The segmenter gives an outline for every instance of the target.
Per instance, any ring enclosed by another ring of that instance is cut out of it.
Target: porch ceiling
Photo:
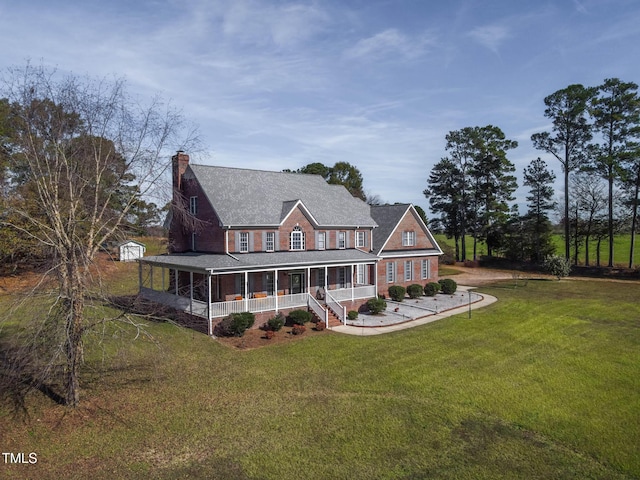
[[[346,249],[344,250],[331,250],[294,252],[290,251],[265,253],[266,252],[237,254],[233,256],[224,254],[187,253],[144,257],[140,261],[151,265],[203,273],[230,273],[236,271],[314,267],[320,267],[352,263],[374,263],[380,259],[375,255],[356,249]]]

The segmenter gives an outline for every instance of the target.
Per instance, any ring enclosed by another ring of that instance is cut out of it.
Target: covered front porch
[[[344,324],[346,320],[346,308],[340,303],[375,297],[377,291],[375,271],[376,256],[357,250],[352,251],[304,252],[309,261],[307,265],[292,261],[301,257],[300,252],[294,257],[286,252],[271,254],[249,254],[240,256],[204,254],[165,255],[141,259],[139,265],[139,277],[140,293],[144,298],[209,320],[209,329],[211,334],[213,321],[234,313],[249,311],[253,313],[277,312],[306,307],[314,311],[319,318],[328,324],[330,312]],[[267,265],[276,260],[281,260],[278,265]]]

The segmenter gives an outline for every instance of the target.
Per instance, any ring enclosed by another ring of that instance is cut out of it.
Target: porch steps
[[[331,310],[329,310],[328,315],[328,320],[329,328],[342,325],[340,321]]]
[[[329,328],[342,325],[340,321],[330,309],[328,312],[328,323]],[[320,321],[324,321],[324,319],[320,319],[316,313],[312,310],[309,311],[314,315],[314,317]]]

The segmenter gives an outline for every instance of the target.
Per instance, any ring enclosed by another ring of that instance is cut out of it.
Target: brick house
[[[169,226],[169,254],[140,259],[139,283],[141,296],[208,320],[209,335],[213,333],[213,325],[230,313],[248,311],[256,313],[256,327],[279,311],[284,313],[297,308],[308,308],[329,325],[331,321],[345,322],[346,312],[359,307],[378,292],[379,278],[385,280],[381,291],[387,291],[386,277],[381,277],[379,263],[390,262],[398,255],[391,231],[389,240],[377,246],[379,227],[373,211],[378,211],[385,233],[389,222],[382,207],[371,208],[340,185],[329,185],[321,176],[189,164],[189,155],[179,152],[172,159],[173,186],[172,217]],[[406,215],[398,218],[402,229],[413,228],[415,244],[407,254],[414,262],[427,255],[435,264],[428,267],[431,275],[437,275],[437,256],[439,249],[424,224],[412,223],[414,207],[405,205]],[[397,209],[388,209],[395,215]]]
[[[426,225],[412,204],[396,204],[375,206],[371,206],[371,215],[378,225],[373,234],[373,251],[380,259],[377,264],[378,294],[388,295],[388,287],[392,285],[401,285],[406,287],[412,284],[419,284],[423,286],[429,282],[438,281],[438,257],[443,253]]]

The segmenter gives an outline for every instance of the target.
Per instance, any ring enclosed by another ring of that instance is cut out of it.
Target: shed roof
[[[134,240],[125,240],[117,245],[117,247],[126,246],[124,245],[132,244],[132,243],[142,247],[146,247],[145,244],[142,243]]]

